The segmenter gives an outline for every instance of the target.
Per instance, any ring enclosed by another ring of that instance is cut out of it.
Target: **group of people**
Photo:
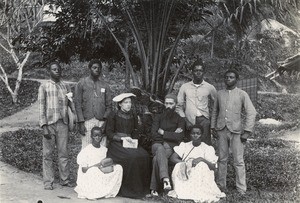
[[[75,189],[79,198],[93,199],[113,197],[117,195],[132,198],[140,198],[146,195],[157,196],[162,193],[182,199],[191,199],[197,201],[216,201],[225,196],[226,190],[227,162],[230,150],[233,156],[236,175],[236,188],[239,193],[243,194],[247,191],[246,184],[245,167],[243,155],[244,151],[244,145],[253,129],[255,121],[256,111],[247,93],[236,87],[239,75],[235,69],[229,69],[224,75],[226,89],[217,92],[214,86],[203,80],[205,72],[205,66],[201,60],[197,60],[192,67],[193,80],[182,85],[177,95],[167,94],[164,99],[164,109],[161,113],[153,114],[149,132],[151,141],[150,153],[139,143],[142,131],[140,130],[141,118],[133,109],[136,94],[130,93],[123,93],[113,98],[110,87],[100,78],[102,66],[100,60],[93,60],[89,62],[90,76],[80,79],[76,86],[74,99],[69,97],[71,90],[67,84],[61,80],[61,68],[58,62],[54,62],[49,65],[50,80],[39,87],[40,125],[43,130],[43,171],[44,189],[52,191],[54,178],[52,160],[52,154],[56,144],[58,152],[58,161],[60,180],[61,185],[71,187],[76,185],[69,180],[69,167],[67,146],[69,129],[68,124],[68,109],[77,115],[78,129],[81,136],[82,144],[81,150],[77,157],[78,169],[77,185]],[[212,145],[212,134],[217,140],[217,151]],[[118,110],[112,111],[113,101],[117,106]],[[245,113],[245,120],[241,115]],[[184,139],[188,135],[189,141]]]

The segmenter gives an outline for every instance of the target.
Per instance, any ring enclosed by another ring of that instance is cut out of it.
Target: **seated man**
[[[111,165],[111,170],[109,171],[105,170],[105,165],[102,161],[106,159],[107,148],[101,145],[100,144],[104,136],[103,136],[101,128],[97,126],[92,128],[91,132],[91,136],[92,144],[87,145],[86,147],[81,150],[77,157],[77,163],[79,164],[77,182],[77,186],[75,190],[78,194],[78,198],[85,198],[94,200],[100,198],[106,198],[115,197],[118,193],[121,186],[123,171],[122,166],[118,165]]]
[[[186,143],[182,142],[179,146],[174,147],[174,152],[170,158],[171,161],[176,164],[172,173],[172,178],[174,190],[169,192],[168,195],[174,197],[181,199],[189,199],[193,200],[197,202],[213,202],[217,201],[222,197],[226,197],[225,193],[221,192],[214,180],[214,172],[218,158],[215,154],[215,151],[213,147],[208,145],[202,141],[202,136],[203,130],[202,126],[196,126],[196,125],[192,127],[190,136],[192,141]]]
[[[175,111],[177,100],[176,96],[172,94],[166,95],[164,105],[165,105],[165,109],[162,113],[155,116],[151,131],[153,140],[152,150],[153,156],[153,166],[151,180],[150,189],[152,195],[156,196],[159,194],[156,192],[160,192],[162,188],[162,182],[163,184],[163,190],[171,190],[171,187],[168,170],[168,158],[172,155],[173,151],[173,147],[178,145],[182,140],[184,136],[183,128],[185,130],[185,123],[184,119],[179,116]]]

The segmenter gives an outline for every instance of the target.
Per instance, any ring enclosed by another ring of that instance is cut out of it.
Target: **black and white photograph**
[[[221,203],[300,202],[300,0],[0,0],[0,203],[76,203],[87,202],[122,203]]]

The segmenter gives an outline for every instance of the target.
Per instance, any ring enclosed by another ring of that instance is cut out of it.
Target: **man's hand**
[[[191,130],[191,129],[193,125],[185,116],[186,128],[187,130]]]
[[[181,128],[177,128],[175,131],[175,133],[179,133],[183,132],[183,129]]]
[[[160,135],[164,135],[164,130],[160,128],[159,127],[158,132]]]
[[[242,136],[240,138],[242,143],[245,143],[246,142],[248,137],[250,136],[250,132],[248,131],[244,131],[244,133],[240,135]]]
[[[49,130],[47,125],[44,125],[42,126],[43,130],[43,134],[44,138],[47,138],[45,139],[50,140],[52,137],[51,132]]]
[[[87,132],[86,128],[84,124],[84,122],[80,122],[79,125],[79,133],[83,136],[85,136],[86,132]]]
[[[211,131],[212,136],[216,139],[218,139],[218,135],[217,132],[215,128],[212,128]]]

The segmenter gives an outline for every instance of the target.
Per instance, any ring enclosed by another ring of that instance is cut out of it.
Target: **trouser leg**
[[[246,185],[246,175],[244,159],[244,145],[241,141],[240,138],[240,134],[238,134],[232,133],[231,143],[231,147],[234,161],[233,165],[234,165],[236,176],[236,186],[237,190],[244,193],[244,191],[245,193],[247,188]]]
[[[219,156],[218,163],[218,172],[217,183],[222,190],[225,190],[226,188],[226,184],[227,168],[227,164],[229,153],[229,140],[228,133],[230,133],[228,129],[225,127],[223,130],[219,131],[217,131],[218,135],[218,150],[219,148],[218,155]]]
[[[169,178],[168,169],[168,159],[171,155],[173,151],[171,147],[166,143],[162,144],[158,143],[156,143],[152,145],[152,152],[154,156],[153,161],[153,166],[151,180],[150,189],[154,190],[158,190],[159,189],[158,186],[163,178]]]
[[[49,140],[43,137],[43,177],[44,187],[47,187],[52,186],[52,185],[54,181],[53,162],[53,154],[55,142],[55,137],[52,136],[52,139]]]
[[[57,146],[58,154],[58,165],[59,169],[60,181],[62,185],[68,183],[69,181],[69,176],[70,172],[69,168],[68,145],[67,147],[69,135],[68,126],[65,124],[60,120],[57,123],[56,145]]]
[[[202,125],[203,130],[202,137],[202,141],[206,143],[207,145],[211,146],[212,144],[211,135],[210,120],[203,116],[199,116],[201,117],[196,117],[196,124],[200,125],[201,127]]]

